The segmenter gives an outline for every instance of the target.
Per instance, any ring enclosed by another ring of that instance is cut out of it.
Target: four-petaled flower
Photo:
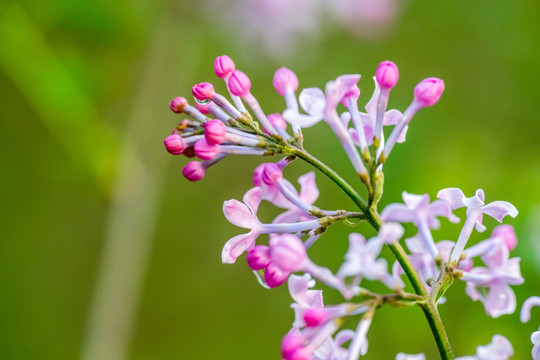
[[[402,196],[405,204],[391,204],[385,207],[381,214],[381,219],[385,221],[393,221],[405,223],[410,222],[414,223],[418,229],[419,235],[430,254],[436,259],[438,255],[438,250],[433,240],[430,229],[439,229],[440,223],[437,217],[442,216],[446,217],[453,223],[460,221],[452,212],[450,205],[446,201],[438,200],[430,203],[429,195],[416,195],[403,192]]]

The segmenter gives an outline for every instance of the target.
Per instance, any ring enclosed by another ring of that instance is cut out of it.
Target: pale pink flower
[[[478,346],[475,355],[471,356],[458,357],[454,360],[507,360],[511,358],[513,354],[513,348],[511,343],[504,336],[500,335],[494,335],[492,339],[491,343],[484,346]]]

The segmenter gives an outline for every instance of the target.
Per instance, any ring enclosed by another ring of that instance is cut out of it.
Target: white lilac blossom
[[[487,314],[495,318],[505,314],[510,314],[514,312],[516,307],[516,300],[515,295],[510,286],[522,284],[524,280],[520,272],[520,258],[509,258],[509,248],[503,237],[495,236],[470,248],[466,253],[469,258],[475,255],[480,255],[486,267],[474,267],[468,271],[464,271],[460,279],[467,282],[466,293],[474,300],[480,300],[484,305]]]
[[[382,167],[396,143],[403,141],[410,121],[420,108],[431,106],[438,102],[444,89],[444,82],[437,78],[425,78],[414,88],[414,101],[405,111],[387,110],[390,92],[397,84],[400,72],[392,61],[382,61],[375,74],[375,90],[363,113],[358,110],[360,74],[341,75],[326,84],[324,91],[314,87],[301,90],[297,99],[299,80],[292,70],[282,67],[275,72],[273,82],[277,94],[285,98],[285,108],[268,115],[252,92],[251,80],[224,54],[214,61],[214,72],[225,84],[231,99],[218,93],[210,82],[193,85],[192,92],[197,104],[192,107],[185,98],[177,97],[169,105],[173,113],[185,115],[164,142],[166,150],[177,157],[199,157],[202,161],[189,161],[183,169],[183,175],[190,181],[202,181],[211,166],[237,155],[265,156],[265,161],[255,169],[252,179],[255,187],[246,192],[242,202],[234,199],[223,202],[223,213],[230,223],[248,231],[227,240],[222,251],[222,263],[234,263],[245,251],[247,263],[261,285],[268,289],[278,287],[288,281],[290,294],[293,299],[294,323],[281,342],[281,357],[286,360],[355,360],[368,351],[367,334],[378,308],[385,306],[400,307],[419,306],[429,323],[442,359],[455,359],[437,306],[445,301],[444,293],[456,278],[466,282],[466,292],[472,299],[481,301],[488,315],[495,317],[515,312],[516,298],[511,286],[523,283],[519,258],[510,258],[510,252],[518,243],[513,227],[509,225],[497,226],[489,238],[465,249],[466,244],[475,226],[480,232],[486,228],[481,221],[484,213],[500,221],[507,215],[516,216],[518,211],[509,203],[500,200],[485,205],[483,190],[478,190],[475,196],[467,199],[459,189],[452,188],[439,191],[439,199],[431,202],[428,195],[415,195],[403,192],[403,204],[388,204],[379,215],[378,206],[383,194],[384,173]],[[302,129],[322,121],[326,123],[339,140],[358,178],[365,188],[365,197],[328,165],[316,158],[304,147]],[[336,273],[309,257],[311,250],[329,227],[339,223],[354,227],[362,221],[370,225],[376,233],[366,236],[357,232],[349,234],[349,247]],[[334,183],[353,202],[335,210],[322,210],[315,205],[320,193],[315,182],[315,171],[299,176],[300,191],[286,179],[285,170],[304,160]],[[503,336],[495,335],[490,345],[478,347],[475,355],[459,359],[494,360],[508,359],[513,353],[512,346]],[[439,217],[446,217],[452,224],[460,221],[451,211],[467,206],[466,220],[457,241],[437,239],[430,231],[441,227]],[[258,217],[259,206],[263,200],[283,210],[272,222],[263,222]],[[338,293],[342,300],[332,304],[324,304],[321,289],[312,289],[316,282],[330,291]],[[533,297],[523,305],[522,321],[529,320],[531,307],[540,304],[540,298]],[[532,335],[534,360],[540,360],[540,330]],[[414,236],[405,240],[407,250],[400,243],[405,234],[404,223],[413,223],[416,229]],[[386,246],[395,258],[391,271],[381,252]],[[397,360],[425,360],[424,354],[412,355],[398,353]],[[390,136],[385,140],[383,126],[393,126]],[[351,329],[341,329],[352,318],[357,324]],[[373,282],[385,285],[380,291],[372,290]],[[257,240],[262,233],[269,235],[267,239]],[[278,156],[279,160],[266,160],[269,156]]]
[[[356,277],[356,285],[360,283],[361,278],[365,278],[369,280],[379,280],[391,289],[398,289],[402,284],[396,281],[388,272],[388,266],[386,260],[382,258],[378,258],[381,250],[384,244],[379,238],[375,237],[367,241],[361,234],[353,233],[349,235],[349,249],[345,256],[345,261],[336,275],[340,278],[351,277]]]
[[[418,229],[419,238],[423,241],[425,247],[435,260],[439,254],[431,233],[431,229],[437,229],[441,226],[437,217],[442,216],[446,217],[452,222],[456,222],[460,220],[452,213],[450,205],[447,202],[438,200],[430,203],[429,195],[416,195],[403,192],[403,196],[404,204],[390,204],[381,212],[381,219],[385,221],[408,222],[413,222]]]
[[[507,215],[513,217],[517,216],[518,212],[516,208],[510,203],[505,201],[496,201],[491,203],[485,204],[485,197],[483,189],[478,189],[473,197],[466,198],[461,190],[457,188],[449,188],[439,191],[437,197],[445,200],[449,202],[454,210],[463,207],[467,207],[467,218],[451,255],[450,262],[457,262],[459,259],[468,240],[472,233],[474,226],[478,232],[484,231],[485,227],[482,222],[484,214],[488,215],[500,222]]]
[[[254,245],[255,241],[260,234],[269,233],[284,233],[297,232],[314,229],[320,226],[319,220],[314,220],[296,223],[270,224],[262,224],[257,217],[257,211],[262,198],[262,189],[255,187],[247,192],[244,196],[243,203],[233,199],[225,202],[223,206],[223,211],[227,219],[233,224],[243,228],[250,229],[249,233],[236,236],[229,240],[225,245],[222,252],[222,259],[223,263],[234,263],[237,257]]]
[[[456,360],[507,360],[512,357],[514,352],[512,344],[504,336],[500,335],[494,335],[492,339],[491,343],[484,346],[478,346],[475,355],[471,356],[458,357]]]

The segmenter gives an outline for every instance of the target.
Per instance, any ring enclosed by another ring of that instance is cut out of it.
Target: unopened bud
[[[399,72],[396,64],[391,61],[386,60],[380,63],[376,71],[375,77],[377,82],[382,89],[391,89],[397,84],[399,77]]]
[[[513,250],[516,247],[517,243],[517,239],[513,226],[505,224],[506,225],[500,225],[498,226],[493,230],[492,237],[499,237],[503,238],[506,245],[509,251]]]
[[[323,308],[312,308],[305,310],[305,311],[303,315],[303,319],[307,327],[315,327],[319,326],[327,321],[329,317],[327,311]]]
[[[205,130],[204,134],[206,139],[208,143],[213,144],[221,144],[225,140],[226,132],[226,128],[223,122],[219,120],[211,120],[203,124]]]
[[[282,235],[276,236],[270,239],[270,256],[274,264],[284,271],[289,272],[294,272],[300,270],[303,264],[307,259],[307,254],[303,242],[297,237],[291,234],[284,234]]]
[[[254,270],[259,270],[263,269],[269,265],[270,261],[269,252],[269,247],[264,245],[258,245],[248,251],[246,258],[249,266]]]
[[[431,106],[438,102],[444,90],[444,81],[438,78],[432,77],[423,80],[415,87],[414,92],[414,98],[417,103],[423,107]]]
[[[181,136],[177,134],[172,134],[165,139],[164,142],[166,149],[170,154],[177,155],[182,154],[185,148],[185,145],[183,140]]]
[[[211,99],[214,94],[214,89],[213,85],[207,82],[203,82],[195,85],[192,88],[192,93],[195,98],[196,99],[200,101],[205,101]]]
[[[276,164],[272,163],[265,163],[264,166],[261,176],[263,182],[267,185],[273,185],[280,181],[283,177],[283,175],[282,171]]]
[[[169,106],[171,110],[175,113],[182,113],[186,106],[188,106],[188,104],[187,100],[183,97],[176,97],[170,102]]]
[[[294,93],[298,88],[298,79],[295,73],[291,70],[287,68],[283,67],[276,71],[273,80],[273,85],[279,95],[284,96],[287,88],[291,88]]]
[[[283,284],[287,279],[290,274],[289,272],[283,270],[274,264],[275,263],[270,262],[266,268],[264,276],[265,283],[272,288],[277,287]]]
[[[206,169],[201,162],[195,161],[191,161],[185,165],[182,172],[184,177],[191,181],[198,181],[202,179],[205,175]]]
[[[231,75],[228,81],[228,86],[230,91],[233,95],[241,97],[250,94],[251,83],[249,77],[245,74],[239,70],[235,70]]]
[[[210,144],[206,139],[202,139],[198,141],[197,141],[194,146],[194,151],[196,156],[203,160],[210,160],[214,158],[219,152],[219,148],[215,145],[214,144]]]
[[[218,77],[223,79],[229,76],[235,69],[235,65],[232,59],[226,55],[222,55],[222,56],[217,57],[214,62],[214,70],[216,74]]]

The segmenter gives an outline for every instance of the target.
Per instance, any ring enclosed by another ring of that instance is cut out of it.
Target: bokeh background
[[[272,36],[245,26],[273,25],[263,16],[242,12],[247,7],[234,2],[190,1],[5,1],[0,3],[0,117],[4,126],[0,134],[0,201],[2,212],[0,231],[0,359],[279,359],[279,342],[292,323],[291,299],[285,286],[271,291],[261,288],[241,258],[236,265],[221,265],[219,252],[227,239],[243,231],[229,224],[221,214],[222,200],[241,197],[251,186],[251,172],[262,159],[230,158],[213,167],[202,182],[190,183],[180,175],[186,158],[167,155],[161,142],[180,119],[167,108],[173,96],[189,96],[192,83],[216,80],[211,67],[216,56],[228,53],[252,79],[253,91],[267,112],[281,111],[285,105],[270,85],[275,70],[282,65],[296,70],[301,87],[320,86],[343,73],[361,73],[361,105],[371,97],[373,72],[380,61],[391,58],[400,68],[400,82],[391,95],[390,106],[403,110],[410,102],[414,85],[428,75],[444,78],[447,90],[437,106],[421,111],[410,127],[407,143],[397,146],[385,168],[386,190],[382,204],[401,201],[401,192],[428,193],[433,199],[439,189],[457,185],[468,195],[481,186],[490,200],[510,200],[521,212],[513,221],[520,241],[514,254],[521,257],[525,284],[515,287],[519,307],[526,297],[540,293],[540,122],[536,112],[540,90],[540,1],[440,1],[412,0],[398,3],[382,26],[372,19],[348,19],[349,23],[327,10],[315,15],[300,7],[286,23],[302,18],[301,14],[312,16],[308,30],[267,43]],[[481,306],[465,296],[463,282],[448,291],[448,303],[440,307],[456,355],[473,354],[477,345],[488,343],[494,334],[503,334],[515,345],[515,359],[528,359],[532,345],[528,338],[540,322],[538,311],[529,324],[520,324],[517,313],[490,320]],[[365,359],[394,359],[396,352],[426,352],[428,359],[436,359],[436,348],[420,309],[394,310],[386,307],[378,311],[369,334],[370,349]],[[306,147],[354,183],[345,155],[325,123],[305,131]],[[337,224],[313,247],[312,259],[336,270],[347,247],[349,228]],[[353,206],[330,182],[317,173],[321,208],[340,208]],[[443,229],[434,233],[437,239],[455,239],[460,228],[443,221]],[[285,172],[291,181],[311,169],[298,161]],[[261,219],[271,219],[277,210],[263,205]],[[326,299],[327,304],[340,299],[329,290]],[[476,233],[473,242],[487,237]]]

